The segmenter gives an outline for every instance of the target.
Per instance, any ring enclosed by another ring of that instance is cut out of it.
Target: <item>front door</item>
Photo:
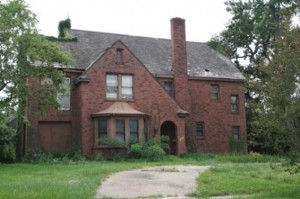
[[[170,140],[169,141],[169,149],[168,154],[175,155],[177,154],[177,147],[176,130],[176,126],[173,122],[169,121],[165,121],[161,126],[160,132],[162,136],[163,135],[168,136]]]

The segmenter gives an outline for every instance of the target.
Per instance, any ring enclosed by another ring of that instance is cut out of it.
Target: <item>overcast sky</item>
[[[226,12],[226,7],[223,0],[25,0],[35,14],[36,13],[39,21],[38,28],[43,34],[48,35],[57,36],[58,32],[57,30],[58,22],[65,19],[69,16],[70,17],[73,29],[87,30],[122,34],[140,36],[145,36],[157,38],[170,38],[170,19],[174,17],[184,18],[186,21],[186,36],[188,41],[195,41],[206,42],[215,34],[220,32],[225,29],[225,25],[230,18],[230,14]]]

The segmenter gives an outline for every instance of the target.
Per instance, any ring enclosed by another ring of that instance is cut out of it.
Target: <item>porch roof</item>
[[[130,106],[128,103],[124,102],[114,102],[113,104],[106,109],[102,111],[94,113],[91,114],[92,117],[111,116],[147,116],[151,115],[137,110]]]

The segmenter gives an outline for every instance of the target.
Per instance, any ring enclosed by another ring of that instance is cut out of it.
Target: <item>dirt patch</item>
[[[189,198],[184,196],[196,190],[196,178],[202,173],[210,168],[209,166],[162,166],[158,167],[151,167],[140,169],[120,172],[112,175],[105,181],[102,184],[98,189],[96,199],[105,198],[139,198],[144,198],[148,197],[153,198],[161,198],[165,197],[172,198]]]

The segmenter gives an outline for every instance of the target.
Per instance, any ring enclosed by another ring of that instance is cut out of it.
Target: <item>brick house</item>
[[[60,42],[66,51],[70,52],[76,62],[74,66],[61,68],[65,75],[66,93],[58,93],[58,97],[61,107],[61,111],[52,111],[46,116],[40,117],[37,110],[38,106],[32,102],[28,118],[31,124],[26,127],[25,140],[25,151],[40,147],[50,150],[66,151],[73,146],[81,146],[84,154],[88,156],[105,150],[108,146],[103,146],[97,141],[102,138],[116,139],[120,142],[128,144],[134,140],[143,143],[149,138],[161,135],[168,135],[170,139],[170,154],[183,154],[189,150],[201,152],[223,153],[229,150],[228,142],[230,137],[237,139],[246,136],[245,102],[244,95],[244,78],[229,59],[214,50],[204,43],[194,42],[186,42],[185,35],[185,20],[175,17],[171,21],[171,40],[76,30],[69,30],[68,33],[78,39],[74,42]],[[32,86],[39,87],[43,81]]]

